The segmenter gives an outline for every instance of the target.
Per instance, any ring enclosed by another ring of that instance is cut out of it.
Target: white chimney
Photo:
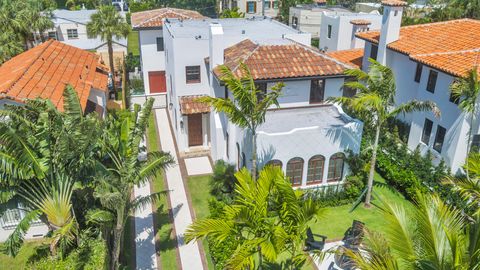
[[[370,24],[371,26],[371,22],[367,20],[363,19],[355,19],[350,21],[351,25],[352,23],[352,27],[351,44],[350,49],[353,49],[362,47],[364,45],[360,41],[355,35],[355,33],[368,31],[369,27]]]
[[[383,0],[382,3],[384,9],[380,37],[378,47],[377,61],[384,65],[386,64],[386,53],[388,44],[395,41],[399,39],[400,30],[402,18],[403,8],[409,4],[403,1],[397,0]]]
[[[224,55],[223,28],[220,23],[212,22],[210,25],[209,48],[209,66],[211,72],[216,66],[224,64]]]

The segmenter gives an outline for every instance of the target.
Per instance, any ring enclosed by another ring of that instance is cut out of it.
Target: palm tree
[[[159,198],[164,192],[155,193],[144,197],[138,196],[132,200],[131,196],[134,186],[143,183],[153,176],[159,173],[174,162],[172,157],[167,153],[157,151],[148,153],[143,159],[140,144],[145,135],[148,118],[152,111],[153,99],[149,99],[141,111],[137,106],[133,112],[123,111],[117,115],[109,115],[105,122],[103,140],[104,148],[107,158],[98,165],[99,174],[96,178],[94,196],[100,201],[102,208],[88,214],[91,219],[97,219],[111,223],[113,227],[110,231],[111,235],[107,235],[106,239],[111,239],[110,247],[111,269],[118,269],[120,252],[122,245],[125,225],[129,217],[134,211]]]
[[[208,96],[197,99],[198,101],[208,103],[213,107],[215,111],[225,113],[231,122],[240,127],[246,129],[251,132],[252,140],[252,174],[254,179],[256,178],[257,162],[257,145],[256,140],[257,136],[256,131],[259,126],[265,122],[265,116],[268,109],[272,106],[279,106],[277,99],[281,93],[282,88],[284,87],[284,83],[278,83],[273,86],[265,93],[258,89],[247,65],[240,62],[240,69],[242,76],[240,78],[228,67],[224,65],[219,66],[221,73],[220,79],[224,82],[226,86],[233,95],[233,99],[217,98]]]
[[[307,255],[302,251],[304,237],[307,227],[320,213],[319,206],[308,199],[304,202],[300,193],[293,190],[290,183],[286,178],[280,168],[267,165],[259,174],[258,180],[254,178],[245,167],[235,174],[238,182],[235,188],[236,196],[232,204],[226,205],[224,209],[224,215],[220,218],[209,218],[195,221],[186,231],[185,238],[187,242],[209,237],[218,242],[231,238],[238,240],[236,249],[226,263],[226,269],[249,269],[262,268],[264,261],[275,262],[279,254],[285,251],[289,251],[292,267],[305,263]]]
[[[238,7],[234,7],[236,8],[228,9],[223,10],[221,14],[220,13],[220,18],[244,18],[245,16],[245,15],[242,11],[241,13]]]
[[[130,31],[130,26],[125,20],[116,10],[112,5],[105,5],[99,7],[98,12],[91,16],[91,21],[87,25],[87,35],[92,38],[100,37],[102,41],[107,41],[110,69],[113,77],[115,73],[114,70],[113,47],[113,39],[114,37],[118,39],[123,37],[126,38]],[[115,92],[115,84],[113,84],[113,88]]]
[[[468,158],[470,152],[472,133],[473,132],[474,118],[477,117],[478,111],[478,106],[477,104],[479,100],[480,90],[480,82],[478,76],[478,72],[477,67],[473,67],[468,73],[467,78],[461,78],[456,81],[452,84],[450,88],[452,97],[459,101],[458,105],[461,110],[470,118],[470,125],[468,135],[467,146],[466,161],[465,166],[467,177],[469,177],[469,173]]]
[[[356,267],[360,269],[414,270],[419,269],[480,269],[480,220],[478,216],[472,222],[468,222],[460,210],[447,205],[437,195],[424,195],[420,194],[415,206],[405,204],[399,205],[386,203],[381,206],[386,224],[379,232],[367,232],[367,240],[360,253],[346,252],[353,260]]]
[[[23,46],[21,42],[14,38],[12,38],[12,33],[7,31],[8,32],[4,32],[0,33],[0,64],[2,64],[21,52],[23,52]]]
[[[360,118],[364,119],[368,123],[375,129],[375,134],[370,165],[370,170],[368,179],[367,190],[365,201],[365,206],[370,208],[371,197],[377,152],[381,129],[387,120],[400,114],[409,113],[415,111],[427,111],[431,110],[437,116],[441,115],[435,103],[428,101],[421,101],[413,100],[403,104],[397,105],[395,102],[396,88],[394,75],[391,69],[370,58],[370,64],[368,73],[358,69],[345,71],[347,75],[355,77],[358,81],[345,83],[347,87],[358,89],[358,93],[353,97],[338,97],[328,98],[332,102],[342,104],[356,112]]]
[[[459,192],[462,196],[467,205],[471,206],[471,207],[476,215],[480,215],[480,158],[480,153],[476,152],[471,152],[468,159],[464,166],[469,168],[469,177],[464,178],[460,177],[456,177],[450,178],[450,182],[452,183],[455,188],[454,190]]]

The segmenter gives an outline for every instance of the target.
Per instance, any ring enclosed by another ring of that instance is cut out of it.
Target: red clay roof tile
[[[355,49],[336,51],[327,52],[327,55],[340,61],[346,63],[350,64],[356,67],[357,68],[361,68],[364,53],[364,49],[360,48],[359,49]]]
[[[406,6],[409,4],[405,1],[395,0],[384,0],[383,2],[382,0],[382,5],[387,6]]]
[[[182,113],[183,114],[187,115],[189,114],[206,113],[211,111],[210,105],[206,103],[198,102],[196,99],[203,96],[201,95],[190,95],[188,96],[181,96],[180,99],[180,109]]]

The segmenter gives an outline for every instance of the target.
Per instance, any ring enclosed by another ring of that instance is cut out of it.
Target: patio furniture
[[[363,241],[365,224],[363,222],[356,220],[354,220],[351,227],[346,232],[343,240],[346,248],[357,250],[362,242]]]
[[[312,228],[308,228],[306,234],[307,234],[307,238],[305,242],[305,249],[306,251],[311,250],[323,250],[325,243],[327,237],[322,235],[314,234],[313,233],[311,229]],[[315,237],[318,237],[322,239],[320,240],[316,240]]]

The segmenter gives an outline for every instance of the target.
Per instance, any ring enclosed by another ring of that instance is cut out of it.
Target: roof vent
[[[202,36],[200,35],[198,35],[194,37],[196,38],[194,39],[198,40],[202,38]]]

